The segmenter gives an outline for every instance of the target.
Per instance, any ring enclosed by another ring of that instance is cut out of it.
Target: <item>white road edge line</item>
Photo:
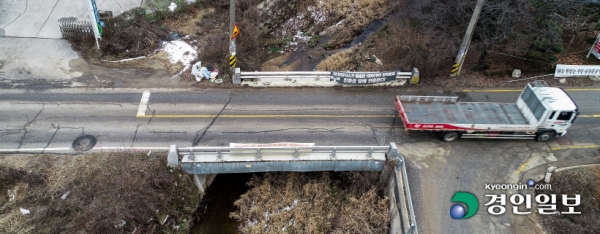
[[[145,116],[145,114],[147,107],[150,95],[151,92],[149,90],[145,90],[143,93],[138,110],[137,114],[138,118],[140,116]]]
[[[117,147],[113,147],[107,146],[109,147],[95,147],[87,151],[104,151],[102,150],[111,151],[122,151],[129,150],[138,151],[143,150],[168,151],[170,147],[121,147],[115,146]],[[71,148],[22,148],[20,149],[0,149],[0,153],[7,153],[30,152],[40,152],[45,151],[43,152],[56,151],[75,151]]]
[[[58,151],[71,150],[71,148],[25,148],[21,149],[0,149],[0,152],[23,152],[40,151]]]

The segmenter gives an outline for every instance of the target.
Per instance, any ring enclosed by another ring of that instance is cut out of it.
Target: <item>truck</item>
[[[549,87],[545,81],[535,81],[526,85],[515,103],[481,102],[459,102],[457,96],[418,96],[402,95],[396,96],[396,107],[407,134],[411,131],[429,131],[436,132],[442,141],[451,142],[463,138],[521,139],[533,139],[543,142],[565,135],[579,114],[577,105],[573,100],[563,89],[556,87]]]

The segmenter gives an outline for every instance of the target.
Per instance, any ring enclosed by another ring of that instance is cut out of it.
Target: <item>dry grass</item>
[[[325,71],[354,71],[356,70],[365,71],[382,70],[374,61],[374,57],[366,50],[359,46],[355,46],[350,48],[334,54],[328,57],[317,65],[316,70]]]
[[[406,71],[410,71],[413,67],[417,67],[421,73],[421,77],[431,77],[448,73],[452,63],[451,45],[446,43],[438,43],[432,35],[418,31],[407,22],[397,17],[391,19],[375,33],[368,38],[364,43],[338,53],[334,54],[323,61],[317,66],[317,70],[333,70],[342,71],[346,70],[369,71],[391,71],[395,70]],[[383,65],[377,65],[374,61],[375,56],[382,61]]]
[[[187,14],[183,14],[183,15],[176,18],[165,21],[165,25],[175,31],[178,31],[180,35],[195,35],[199,33],[203,30],[208,30],[202,28],[198,26],[205,17],[215,12],[215,8],[198,8],[200,9],[194,10]]]
[[[261,178],[254,176],[248,184],[251,189],[240,197],[234,204],[238,209],[229,216],[241,222],[240,233],[387,233],[390,218],[387,209],[387,198],[381,198],[382,188],[376,184],[377,178],[377,173],[343,173],[339,174],[323,173],[267,173]]]
[[[183,70],[184,69],[184,65],[179,62],[175,63],[174,64],[170,62],[169,54],[163,51],[160,51],[153,57],[155,61],[159,62],[163,66],[162,68],[166,70],[171,74],[176,74]],[[188,73],[192,70],[188,69]]]
[[[286,54],[284,55],[279,55],[273,58],[268,60],[264,63],[263,63],[261,67],[262,71],[293,71],[297,64],[297,62],[290,64],[284,65],[284,64],[288,59],[290,56],[290,54]]]
[[[0,178],[2,191],[11,191],[16,194],[14,200],[0,199],[0,233],[21,233],[31,231],[38,233],[105,233],[136,232],[140,233],[159,232],[171,233],[188,232],[190,223],[189,219],[194,211],[199,199],[196,189],[189,176],[182,175],[178,170],[170,171],[164,162],[165,155],[153,154],[149,157],[144,153],[104,153],[70,156],[54,156],[48,155],[30,156],[28,166],[23,168],[0,167]],[[31,210],[30,215],[21,215],[20,208]],[[162,222],[167,214],[169,217],[163,225]],[[60,198],[68,192],[66,199]],[[124,221],[124,226],[117,226]]]
[[[396,0],[331,0],[324,3],[324,8],[330,10],[329,14],[332,19],[337,19],[333,23],[337,23],[340,19],[345,19],[343,24],[338,32],[333,33],[329,44],[335,47],[344,45],[350,42],[354,36],[358,34],[369,24],[374,21],[379,20],[390,14],[394,10],[399,7],[402,1]]]
[[[582,213],[579,215],[539,215],[543,225],[550,233],[554,234],[573,233],[587,233],[592,234],[597,232],[600,225],[600,166],[589,168],[581,168],[560,172],[553,176],[551,182],[552,186],[552,190],[537,190],[536,193],[552,194],[556,194],[556,198],[557,211],[566,211],[567,209],[562,203],[562,199],[561,194],[567,194],[572,197],[576,194],[581,194],[581,204],[575,207],[575,211]]]

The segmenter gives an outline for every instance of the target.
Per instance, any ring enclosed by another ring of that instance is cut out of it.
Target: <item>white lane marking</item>
[[[145,116],[145,114],[147,107],[150,95],[151,92],[149,90],[145,90],[143,93],[138,110],[137,114],[138,118],[140,116]]]
[[[151,150],[159,152],[162,151],[168,151],[170,147],[95,147],[86,152],[95,151],[146,151]],[[58,151],[67,151],[71,152],[75,151],[71,148],[21,148],[19,149],[0,149],[0,153],[5,153],[36,152],[40,152],[45,151],[43,152]]]
[[[5,153],[22,152],[26,152],[45,151],[58,151],[71,150],[71,148],[23,148],[19,149],[0,149],[0,153]]]

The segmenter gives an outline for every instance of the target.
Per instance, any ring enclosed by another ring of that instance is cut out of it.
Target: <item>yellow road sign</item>
[[[240,32],[239,28],[237,23],[234,23],[233,31],[231,35],[231,40],[235,39],[239,34]]]
[[[229,59],[229,63],[230,67],[235,68],[236,66],[237,59],[235,55],[231,55]]]

